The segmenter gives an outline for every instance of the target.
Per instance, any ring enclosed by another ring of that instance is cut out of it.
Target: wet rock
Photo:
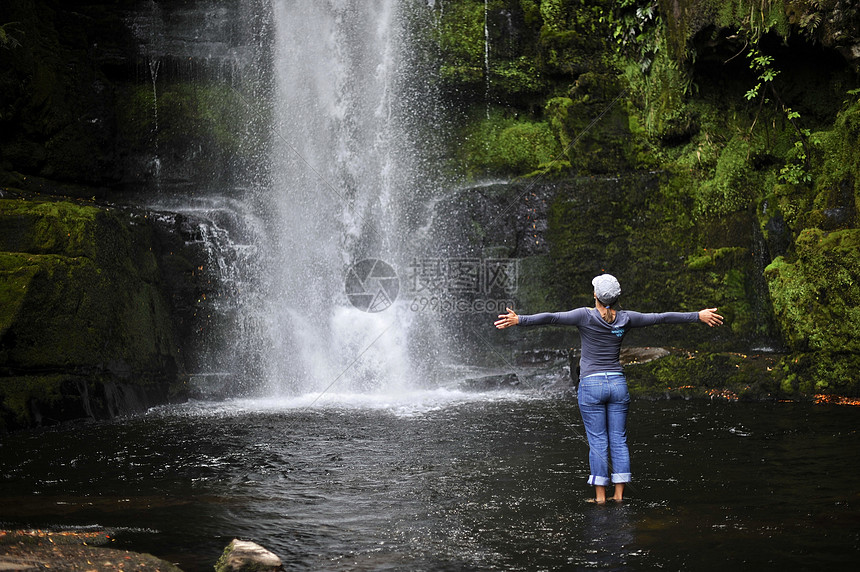
[[[670,351],[665,348],[659,347],[622,347],[620,355],[620,360],[623,366],[634,364],[643,364],[669,355]]]
[[[284,570],[283,563],[279,557],[261,546],[253,542],[234,539],[226,549],[224,553],[215,566],[216,572],[272,572]]]

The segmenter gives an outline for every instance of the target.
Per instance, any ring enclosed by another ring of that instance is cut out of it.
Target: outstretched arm
[[[716,314],[717,308],[707,308],[709,309],[704,309],[699,312],[699,321],[704,323],[711,327],[722,325],[723,321],[723,316]]]
[[[519,324],[519,317],[511,308],[506,308],[507,314],[498,315],[498,320],[494,324],[497,329],[502,329]]]

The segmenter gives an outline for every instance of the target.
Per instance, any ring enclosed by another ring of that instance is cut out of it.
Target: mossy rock
[[[857,353],[836,351],[821,351],[817,352],[796,352],[783,357],[774,370],[774,376],[781,392],[789,398],[798,399],[810,399],[818,395],[855,396],[860,395],[860,385],[857,373],[860,369],[860,357]]]
[[[830,232],[817,229],[807,229],[801,233],[795,243],[796,255],[790,258],[778,257],[767,268],[765,272],[777,319],[788,343],[793,351],[836,352],[849,352],[860,353],[860,345],[856,333],[860,327],[860,229],[848,229]]]

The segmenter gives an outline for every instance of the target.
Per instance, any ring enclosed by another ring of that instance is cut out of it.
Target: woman
[[[626,422],[630,399],[620,360],[620,347],[626,333],[632,328],[668,323],[702,322],[712,327],[723,324],[723,317],[716,313],[716,308],[704,309],[698,312],[641,313],[613,308],[622,294],[618,279],[608,274],[603,274],[592,279],[595,309],[584,307],[565,312],[518,315],[509,308],[495,323],[496,328],[501,329],[516,325],[524,326],[557,324],[578,326],[581,338],[580,381],[578,392],[578,401],[589,444],[590,477],[587,482],[595,487],[595,503],[606,502],[606,485],[615,484],[613,500],[622,501],[625,483],[631,480],[629,451],[626,440]]]

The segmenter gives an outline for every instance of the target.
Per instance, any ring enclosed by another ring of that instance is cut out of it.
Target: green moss
[[[568,0],[550,0],[540,2],[540,13],[543,23],[540,33],[540,41],[542,62],[548,73],[575,76],[588,71],[597,71],[604,69],[604,57],[607,52],[606,38],[611,37],[609,12],[612,4],[599,1],[585,3]]]
[[[647,74],[642,73],[638,64],[625,67],[625,78],[637,103],[641,125],[647,135],[669,142],[680,140],[690,137],[697,129],[695,117],[687,106],[687,94],[693,89],[691,76],[687,70],[661,50],[657,54]]]
[[[611,173],[630,170],[636,151],[630,136],[629,122],[624,104],[619,104],[620,84],[614,74],[588,72],[580,75],[566,96],[551,98],[546,102],[545,113],[554,134],[562,148],[566,159],[577,173]]]
[[[701,214],[709,216],[720,216],[747,209],[755,198],[755,191],[758,187],[754,172],[749,161],[750,153],[749,143],[738,137],[733,137],[723,149],[718,158],[713,178],[703,182],[699,188],[697,199],[697,211]]]
[[[739,247],[723,247],[715,249],[702,249],[699,253],[691,255],[686,262],[688,268],[692,270],[701,270],[715,266],[716,262],[727,256],[734,256],[747,254],[746,249]]]
[[[446,4],[441,15],[441,20],[435,31],[443,62],[440,69],[440,75],[443,81],[453,84],[478,84],[482,81],[484,74],[484,2],[476,0],[467,2],[458,2]]]
[[[8,199],[0,199],[0,211],[3,224],[0,227],[0,250],[26,252],[37,254],[56,254],[73,257],[84,256],[91,258],[95,257],[94,233],[99,209],[90,205],[61,201],[49,201],[33,202]]]
[[[20,311],[26,296],[27,288],[34,276],[38,271],[38,267],[28,263],[25,255],[12,255],[0,252],[0,306],[3,310],[0,314],[0,333],[5,332],[14,321],[20,318]],[[0,355],[4,352],[1,348]]]
[[[462,162],[466,172],[475,175],[497,174],[514,175],[526,174],[535,170],[543,164],[548,164],[560,156],[560,149],[547,123],[508,116],[499,110],[494,110],[490,117],[468,125],[463,137],[464,142]]]

